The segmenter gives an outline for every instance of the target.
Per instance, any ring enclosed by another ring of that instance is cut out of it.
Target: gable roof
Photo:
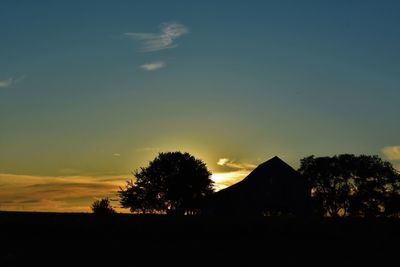
[[[264,187],[269,185],[274,180],[301,179],[299,173],[286,163],[277,156],[272,158],[256,167],[252,172],[241,181],[231,186],[221,190],[216,193],[222,195],[228,192],[232,192],[248,187]]]

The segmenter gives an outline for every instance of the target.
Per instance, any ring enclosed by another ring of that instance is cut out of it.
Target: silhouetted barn
[[[278,157],[275,157],[261,164],[255,169],[245,178],[241,181],[212,195],[206,202],[203,212],[208,215],[291,215],[302,216],[308,214],[311,193],[305,179],[295,170]]]

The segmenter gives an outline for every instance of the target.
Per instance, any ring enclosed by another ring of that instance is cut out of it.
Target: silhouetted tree
[[[389,204],[387,199],[395,198],[399,191],[400,176],[389,162],[383,161],[377,156],[368,156],[362,155],[357,158],[354,170],[355,191],[350,198],[351,206],[351,213],[354,215],[360,215],[369,217],[373,217],[378,215],[382,215],[386,209],[385,204]]]
[[[196,158],[188,153],[176,152],[167,152],[165,153],[160,153],[154,160],[150,162],[148,167],[143,167],[133,173],[136,178],[136,182],[128,181],[125,189],[121,188],[119,192],[121,207],[128,208],[133,212],[146,213],[195,214],[199,211],[201,200],[206,196],[213,192],[213,183],[210,178],[211,174],[202,160]]]
[[[136,213],[140,213],[144,214],[149,213],[156,213],[162,211],[164,208],[164,201],[154,188],[150,188],[150,183],[144,186],[137,183],[134,183],[132,180],[127,182],[125,189],[120,188],[120,191],[118,191],[119,196],[121,205],[125,208],[129,208],[131,212]]]
[[[336,156],[332,158],[328,157],[324,157],[314,158],[314,156],[301,159],[301,166],[299,170],[300,173],[305,176],[311,185],[312,189],[313,202],[316,214],[326,214],[329,216],[339,216],[339,213],[346,214],[349,204],[348,198],[350,190],[349,173],[348,168],[341,166]]]
[[[400,194],[398,193],[391,193],[390,195],[389,193],[385,199],[385,213],[384,211],[385,216],[390,217],[400,217]]]
[[[112,207],[109,199],[107,198],[102,198],[104,199],[94,201],[92,204],[91,208],[93,212],[93,213],[97,214],[102,215],[114,214],[115,212],[114,208]]]
[[[331,157],[317,157],[311,156],[302,159],[299,172],[307,178],[312,187],[313,201],[315,205],[315,211],[332,217],[341,216],[359,216],[370,217],[380,216],[385,214],[385,204],[390,203],[390,199],[399,194],[400,175],[396,171],[390,163],[382,160],[377,156],[372,156],[362,155],[358,156],[347,154]]]

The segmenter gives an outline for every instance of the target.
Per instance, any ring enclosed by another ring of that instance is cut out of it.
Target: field
[[[398,245],[400,234],[400,221],[394,220],[336,219],[252,218],[216,218],[188,216],[182,217],[154,216],[144,216],[121,214],[105,217],[81,213],[36,213],[0,212],[0,232],[2,247],[0,254],[0,266],[16,266],[28,264],[77,265],[104,263],[134,266],[138,263],[152,263],[160,261],[166,263],[193,263],[200,264],[219,263],[223,264],[234,263],[249,266],[259,266],[261,261],[268,265],[273,262],[288,265],[297,265],[301,263],[329,266],[357,265],[363,263],[385,265],[398,258]]]

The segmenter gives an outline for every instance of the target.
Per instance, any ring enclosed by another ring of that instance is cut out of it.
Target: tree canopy
[[[213,192],[213,182],[210,178],[211,174],[202,160],[196,158],[188,153],[176,152],[166,152],[164,153],[159,153],[157,157],[151,161],[147,167],[142,167],[133,173],[136,179],[135,181],[128,181],[125,188],[121,188],[118,192],[122,207],[127,208],[136,213],[162,213],[187,214],[196,213],[199,211],[202,199]]]
[[[307,178],[312,188],[312,193],[315,212],[320,214],[334,217],[341,216],[361,216],[366,217],[389,216],[400,211],[394,207],[394,203],[398,203],[400,184],[400,175],[389,162],[383,160],[377,156],[343,154],[338,156],[328,157],[318,157],[310,156],[302,159],[299,172]]]

